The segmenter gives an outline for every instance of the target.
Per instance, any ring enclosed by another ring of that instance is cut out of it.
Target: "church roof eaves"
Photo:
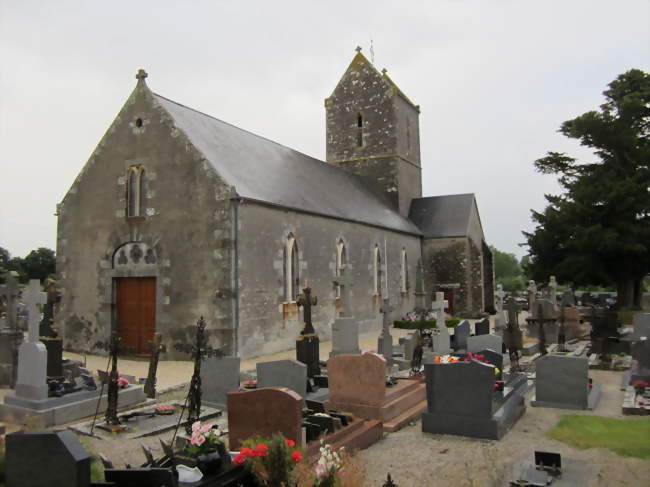
[[[419,198],[412,200],[409,213],[409,218],[422,231],[424,238],[442,238],[465,237],[469,235],[469,225],[475,198],[474,193],[465,193],[467,194],[446,195]]]
[[[410,221],[401,215],[364,185],[360,178],[337,167],[317,159],[178,103],[160,95],[154,94],[157,100],[173,119],[179,129],[183,131],[190,141],[203,155],[227,184],[234,186],[237,193],[242,198],[281,207],[389,229],[420,236],[422,232]]]

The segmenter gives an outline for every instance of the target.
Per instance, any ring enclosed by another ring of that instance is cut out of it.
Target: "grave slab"
[[[293,390],[302,398],[306,397],[307,389],[307,365],[296,360],[290,359],[280,360],[256,363],[258,387],[284,387]]]
[[[225,408],[227,401],[227,393],[238,390],[240,383],[240,357],[211,357],[203,359],[201,370],[202,394],[202,402],[206,404],[219,408]]]
[[[490,349],[496,351],[501,351],[503,342],[501,337],[497,335],[489,334],[485,334],[481,335],[477,335],[473,336],[467,338],[467,352],[476,353],[484,349]]]
[[[335,319],[332,325],[332,350],[329,357],[342,354],[357,354],[361,353],[359,346],[359,333],[358,324],[354,317],[340,317]]]
[[[73,434],[68,431],[19,431],[6,436],[6,481],[8,486],[25,487],[42,487],[46,486],[69,487],[90,487],[90,468],[91,458]]]
[[[588,358],[550,354],[539,358],[536,362],[535,396],[530,405],[536,407],[548,407],[564,409],[594,409],[597,403],[602,385],[594,383],[589,388],[588,369]]]
[[[455,351],[467,350],[467,340],[470,335],[470,323],[466,320],[464,320],[454,328],[454,340],[453,347]]]

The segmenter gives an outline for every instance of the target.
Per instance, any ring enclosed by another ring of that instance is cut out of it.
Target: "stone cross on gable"
[[[4,296],[6,300],[6,313],[7,317],[6,324],[8,328],[15,328],[16,322],[16,302],[20,289],[17,279],[10,273],[5,273],[5,284],[0,286],[0,296]]]
[[[148,75],[144,69],[139,69],[135,77],[138,81],[139,82],[144,82]]]
[[[345,265],[340,266],[339,274],[332,283],[340,288],[340,296],[342,308],[341,313],[342,316],[347,317],[351,316],[351,289],[354,284],[352,277],[347,273],[348,267]]]
[[[445,314],[444,310],[448,307],[448,301],[444,299],[444,292],[436,292],[436,300],[432,304],[432,310],[436,312],[436,324],[438,327],[445,326]]]
[[[501,312],[503,311],[503,307],[505,295],[506,293],[504,292],[501,284],[497,285],[497,291],[495,292],[495,296],[497,296],[496,304],[496,308],[497,312]]]
[[[47,293],[41,292],[40,281],[37,279],[31,279],[28,286],[23,293],[23,300],[28,311],[28,328],[29,334],[27,339],[31,342],[35,342],[39,341],[39,331],[40,311],[37,305],[47,304]]]
[[[356,52],[360,53],[362,50],[361,46],[357,46],[355,49]]]
[[[297,297],[296,302],[297,306],[303,306],[304,325],[300,335],[311,335],[315,334],[315,329],[313,328],[312,317],[312,306],[317,305],[317,297],[311,297],[311,287],[305,287],[302,294]]]

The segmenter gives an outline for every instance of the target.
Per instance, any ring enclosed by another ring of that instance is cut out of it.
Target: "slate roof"
[[[391,208],[388,202],[382,199],[365,186],[360,178],[337,167],[306,155],[153,93],[156,100],[170,115],[179,129],[183,131],[192,143],[203,155],[227,184],[234,186],[238,195],[244,198],[282,207],[368,224],[421,236],[419,229],[410,221]]]
[[[411,203],[409,214],[409,219],[419,227],[425,238],[463,237],[468,235],[471,213],[475,198],[474,193],[428,197],[414,199]]]

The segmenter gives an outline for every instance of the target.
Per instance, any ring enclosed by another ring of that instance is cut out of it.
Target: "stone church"
[[[162,358],[183,358],[172,345],[193,341],[195,320],[204,315],[210,344],[246,358],[293,348],[303,320],[296,299],[303,286],[310,286],[319,303],[313,307],[314,324],[322,340],[331,337],[331,324],[340,310],[339,290],[333,283],[343,264],[353,279],[352,310],[362,332],[379,328],[379,305],[388,296],[398,318],[420,303],[430,303],[431,293],[444,290],[451,315],[473,317],[493,307],[493,258],[485,241],[474,194],[422,197],[419,120],[420,110],[384,72],[379,72],[359,50],[331,95],[326,100],[326,161],[318,160],[154,93],[146,84],[147,73],[139,71],[135,88],[58,207],[57,266],[62,301],[56,320],[68,350],[92,351],[92,344],[117,330],[137,354],[146,354],[154,331],[161,333],[168,352]]]

